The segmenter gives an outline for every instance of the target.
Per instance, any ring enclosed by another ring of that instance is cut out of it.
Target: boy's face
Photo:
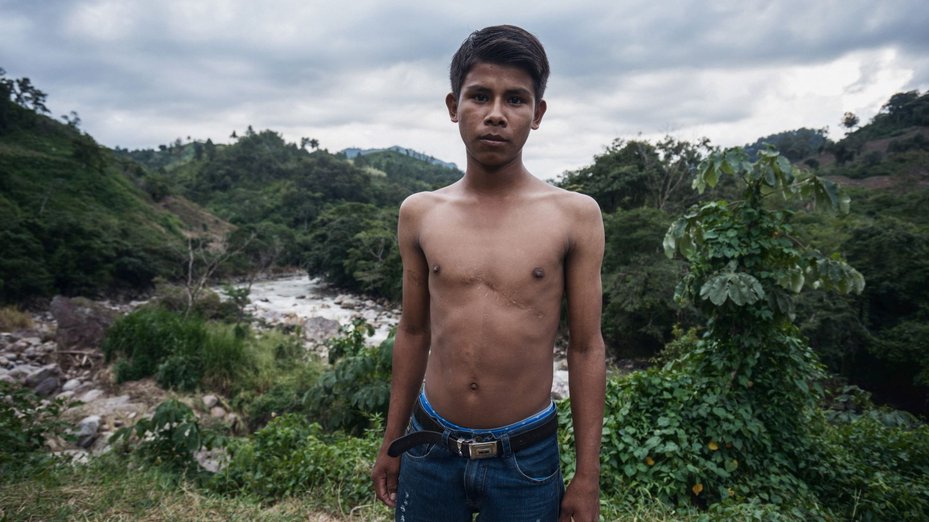
[[[535,100],[533,80],[530,74],[518,67],[479,62],[469,70],[464,79],[458,100],[452,93],[447,95],[446,101],[451,121],[457,123],[469,158],[487,167],[501,167],[521,158],[521,153],[530,131],[538,128],[546,108],[545,100]]]

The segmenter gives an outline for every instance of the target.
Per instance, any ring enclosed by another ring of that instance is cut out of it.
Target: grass
[[[226,497],[210,493],[194,484],[180,479],[172,472],[136,464],[122,457],[110,453],[84,465],[61,465],[32,470],[30,475],[19,480],[0,480],[0,520],[35,521],[105,520],[110,521],[199,521],[211,520],[284,522],[289,521],[332,522],[393,520],[393,511],[373,502],[357,507],[339,506],[339,499],[319,497],[312,492],[270,503],[244,496]],[[695,511],[675,509],[662,504],[657,500],[638,499],[631,503],[602,502],[603,520],[623,522],[648,522],[697,521],[701,514]]]
[[[18,481],[0,481],[0,520],[44,521],[87,520],[129,521],[189,521],[212,520],[247,521],[294,521],[333,522],[351,520],[388,520],[390,514],[385,508],[369,505],[344,513],[337,513],[311,494],[282,500],[273,504],[264,504],[247,497],[228,498],[208,493],[189,482],[180,481],[175,474],[155,468],[138,467],[113,454],[99,458],[87,465],[65,465],[48,467]]]
[[[17,308],[12,306],[5,306],[0,309],[0,331],[11,331],[23,329],[29,329],[33,327],[33,323],[30,314],[21,311]]]

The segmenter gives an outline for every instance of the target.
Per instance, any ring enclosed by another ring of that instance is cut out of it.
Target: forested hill
[[[181,139],[153,150],[108,149],[80,130],[80,120],[74,112],[61,123],[47,116],[46,95],[25,78],[8,80],[0,69],[0,245],[0,303],[23,303],[57,294],[101,296],[119,292],[135,293],[149,289],[158,275],[173,280],[185,275],[189,246],[201,252],[238,251],[216,273],[243,273],[274,265],[303,267],[349,289],[394,297],[399,296],[399,262],[394,243],[397,205],[409,194],[446,185],[462,177],[461,171],[389,149],[352,160],[319,148],[319,141],[304,138],[299,145],[285,142],[278,132],[247,130],[230,145]]]
[[[183,195],[236,226],[238,240],[250,238],[251,262],[306,268],[312,275],[323,275],[331,282],[348,289],[399,299],[400,265],[395,243],[397,206],[410,194],[447,185],[459,179],[464,173],[423,157],[389,149],[349,158],[320,148],[317,140],[304,138],[300,144],[286,142],[279,133],[271,130],[254,131],[250,126],[231,145],[216,145],[209,141],[178,141],[155,150],[118,151],[120,156],[137,161],[149,170],[153,198],[158,199],[173,194]]]
[[[149,286],[156,275],[178,276],[184,247],[183,231],[186,225],[177,216],[155,204],[141,188],[147,182],[144,170],[134,163],[119,159],[78,128],[79,122],[75,114],[65,124],[45,116],[44,94],[27,82],[8,80],[0,76],[0,260],[0,303],[23,302],[60,293],[91,295],[138,290]]]
[[[831,141],[823,130],[799,129],[762,138],[744,148],[752,156],[769,145],[782,150],[793,163],[844,186],[852,198],[849,216],[798,213],[794,220],[793,240],[845,259],[865,276],[866,285],[862,296],[835,296],[815,289],[798,296],[796,322],[830,370],[876,393],[879,399],[929,414],[929,294],[926,290],[929,273],[929,94],[896,93],[873,120],[857,128],[856,118],[849,119],[853,129],[842,140]],[[673,337],[673,327],[702,324],[692,307],[681,308],[674,300],[675,286],[685,272],[684,264],[664,257],[661,238],[675,219],[700,198],[691,187],[692,174],[710,149],[709,144],[684,142],[669,138],[657,142],[617,140],[586,167],[565,174],[558,184],[594,196],[604,213],[606,244],[603,275],[604,295],[603,332],[614,355],[647,357],[657,354]],[[737,189],[725,181],[702,197],[714,199],[731,195]]]

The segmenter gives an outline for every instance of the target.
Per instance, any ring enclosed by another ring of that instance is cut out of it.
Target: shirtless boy
[[[522,150],[531,130],[538,129],[547,107],[543,95],[549,68],[542,46],[534,36],[515,26],[496,26],[472,33],[455,55],[451,68],[452,92],[445,98],[451,121],[457,124],[467,152],[467,170],[462,180],[440,190],[412,195],[400,206],[398,239],[403,265],[403,310],[394,345],[390,404],[385,436],[371,475],[378,498],[395,509],[396,520],[453,522],[463,520],[512,521],[597,521],[599,508],[599,456],[605,385],[604,345],[600,329],[601,303],[600,270],[605,240],[600,209],[592,198],[556,188],[532,176],[523,164]],[[560,471],[552,401],[553,349],[563,298],[567,297],[569,386],[576,443],[577,472],[565,491]]]

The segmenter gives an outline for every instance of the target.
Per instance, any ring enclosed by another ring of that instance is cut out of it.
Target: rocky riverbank
[[[63,413],[63,419],[72,424],[76,441],[74,445],[52,440],[53,449],[80,457],[108,451],[108,438],[116,430],[152,413],[155,407],[170,395],[149,378],[115,385],[111,369],[105,364],[100,345],[106,330],[116,318],[139,306],[142,302],[119,304],[76,298],[55,297],[48,311],[31,314],[31,327],[0,333],[0,381],[28,388],[47,400],[61,399],[72,403]],[[339,328],[361,317],[374,327],[376,333],[367,341],[372,345],[380,343],[399,322],[400,309],[389,304],[336,292],[317,280],[298,274],[255,283],[251,286],[250,303],[246,309],[256,320],[256,328],[284,327],[299,331],[307,349],[326,357],[326,340],[339,333]],[[245,430],[240,419],[223,398],[213,394],[181,397],[206,423],[226,423],[234,433]],[[562,399],[568,395],[566,361],[559,350],[554,363],[553,397]]]

